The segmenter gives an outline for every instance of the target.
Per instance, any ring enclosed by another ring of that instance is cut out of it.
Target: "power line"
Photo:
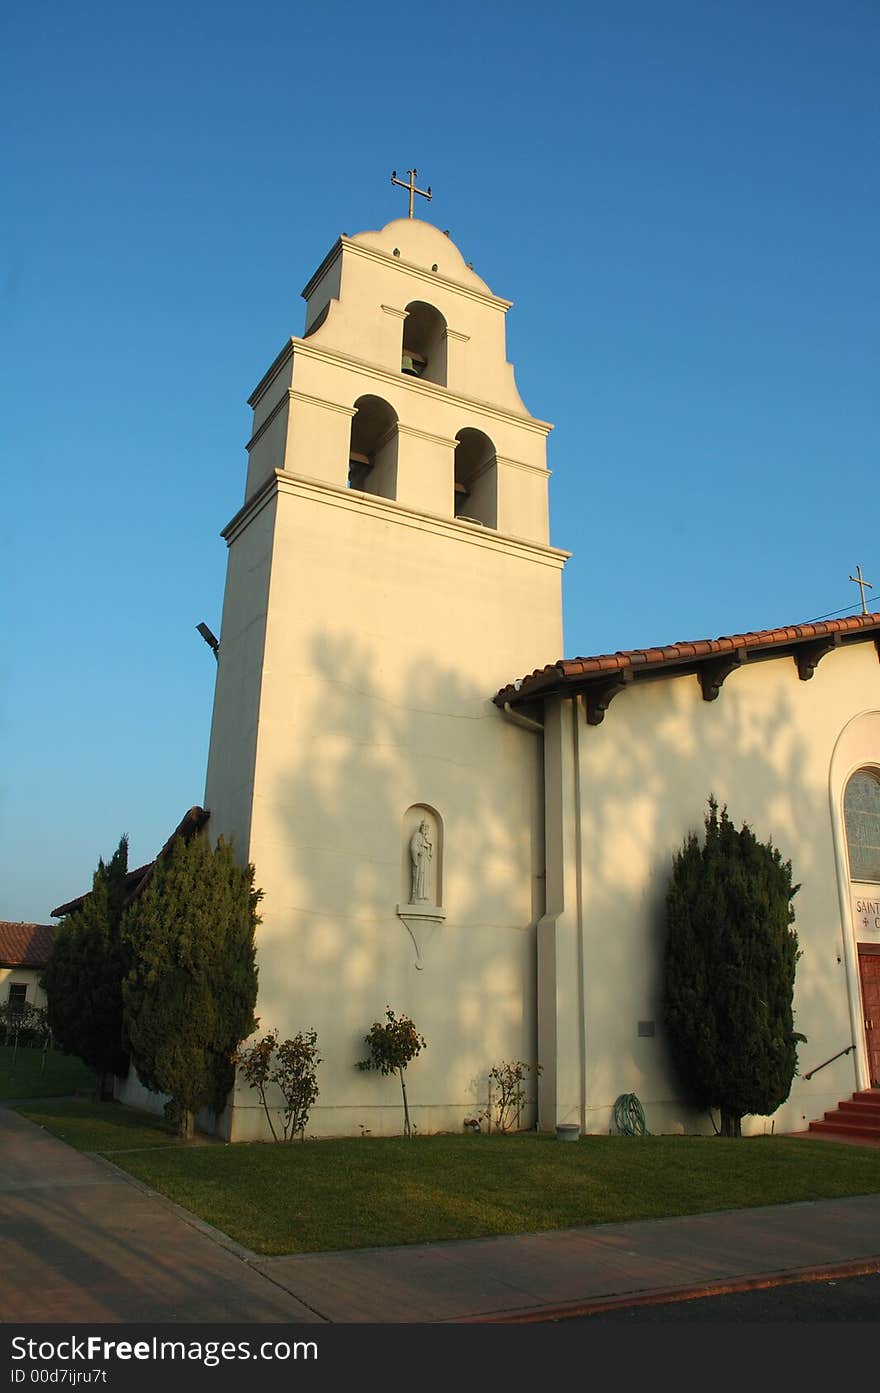
[[[861,602],[857,603],[843,609],[825,614],[803,622],[808,623],[813,623],[822,621],[822,620],[843,615],[855,610],[861,611]]]

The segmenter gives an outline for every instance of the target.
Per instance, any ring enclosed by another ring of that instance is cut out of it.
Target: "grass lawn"
[[[114,1152],[140,1148],[157,1148],[182,1145],[169,1131],[163,1119],[113,1102],[99,1103],[76,1099],[58,1098],[44,1104],[29,1104],[16,1110],[78,1150],[100,1152],[115,1160]]]
[[[79,1148],[102,1151],[134,1175],[252,1249],[268,1255],[466,1238],[880,1192],[880,1150],[772,1137],[739,1140],[693,1137],[587,1137],[574,1145],[557,1143],[553,1136],[431,1136],[402,1139],[361,1138],[290,1144],[175,1145],[158,1121],[119,1106],[83,1107],[80,1122],[73,1103],[21,1110]],[[128,1147],[149,1146],[152,1136],[157,1149],[128,1151]]]
[[[78,1088],[95,1087],[95,1075],[81,1060],[65,1055],[58,1051],[21,1047],[16,1052],[11,1045],[0,1046],[0,1099],[9,1100],[28,1098],[57,1097],[72,1095]]]

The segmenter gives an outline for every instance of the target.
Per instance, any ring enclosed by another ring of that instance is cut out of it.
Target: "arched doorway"
[[[880,772],[870,768],[862,768],[853,773],[847,783],[844,795],[844,822],[849,878],[853,894],[853,911],[862,1013],[869,1081],[872,1088],[880,1088],[880,941],[877,937],[880,932]]]

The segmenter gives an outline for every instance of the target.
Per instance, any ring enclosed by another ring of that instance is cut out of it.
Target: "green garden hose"
[[[639,1100],[634,1093],[620,1095],[614,1105],[614,1121],[619,1133],[628,1136],[646,1136],[651,1134],[647,1131],[645,1115]]]

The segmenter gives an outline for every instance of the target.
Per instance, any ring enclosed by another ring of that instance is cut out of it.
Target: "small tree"
[[[265,1089],[274,1084],[279,1088],[285,1101],[282,1124],[284,1139],[290,1142],[297,1133],[303,1138],[310,1111],[318,1096],[317,1067],[322,1061],[317,1052],[316,1031],[310,1030],[279,1043],[277,1032],[272,1031],[247,1049],[239,1048],[233,1056],[233,1062],[241,1071],[247,1083],[258,1091],[274,1141],[278,1140]]]
[[[15,1047],[20,1046],[46,1048],[51,1035],[45,1010],[29,1002],[17,1003],[8,1001],[0,1006],[0,1030],[5,1044],[12,1042]]]
[[[241,1046],[233,1053],[232,1060],[233,1065],[240,1070],[247,1084],[257,1090],[274,1140],[278,1139],[265,1091],[273,1081],[273,1056],[277,1041],[276,1032],[270,1032],[246,1049]]]
[[[40,983],[47,994],[47,1019],[55,1039],[64,1052],[79,1057],[98,1074],[98,1096],[111,1096],[107,1081],[112,1074],[125,1075],[128,1070],[128,1054],[124,1036],[122,983],[131,965],[121,929],[126,890],[128,846],[124,835],[108,865],[101,860],[93,877],[93,887],[79,908],[64,918],[55,937],[52,952]]]
[[[792,885],[791,866],[770,843],[761,844],[746,824],[738,832],[726,812],[710,797],[704,845],[691,833],[675,858],[667,895],[667,941],[665,961],[665,1018],[673,1059],[680,1077],[698,1106],[720,1109],[722,1136],[741,1136],[741,1118],[748,1113],[771,1114],[787,1099],[796,1070],[796,1041],[805,1039],[793,1030],[792,1000],[798,951],[791,900],[799,887]]]
[[[505,1133],[515,1124],[519,1127],[522,1109],[526,1101],[525,1081],[532,1068],[526,1061],[503,1061],[489,1070],[489,1103],[481,1115],[486,1118],[490,1131],[492,1126],[494,1110],[496,1129]],[[536,1077],[543,1071],[538,1064],[535,1068]]]
[[[401,1084],[404,1112],[404,1135],[410,1138],[412,1134],[409,1115],[405,1081],[405,1074],[408,1064],[427,1046],[424,1037],[418,1033],[413,1021],[405,1015],[397,1017],[391,1008],[386,1007],[386,1023],[375,1022],[365,1040],[370,1050],[369,1058],[358,1062],[356,1067],[361,1070],[375,1070],[385,1075],[397,1073]]]
[[[317,1099],[319,1091],[316,1076],[317,1067],[322,1061],[317,1052],[316,1031],[310,1030],[283,1041],[277,1048],[277,1064],[274,1074],[274,1080],[285,1098],[284,1125],[285,1139],[290,1140],[298,1133],[304,1141],[305,1127],[312,1107]]]
[[[133,962],[123,988],[126,1026],[134,1065],[146,1087],[171,1095],[169,1113],[182,1137],[192,1135],[194,1113],[208,1103],[220,1112],[234,1080],[233,1052],[255,1027],[254,1009],[257,990],[254,938],[260,892],[254,888],[254,867],[237,865],[231,846],[221,838],[213,851],[205,838],[177,839],[166,856],[159,859],[144,888],[125,913],[124,933]]]

